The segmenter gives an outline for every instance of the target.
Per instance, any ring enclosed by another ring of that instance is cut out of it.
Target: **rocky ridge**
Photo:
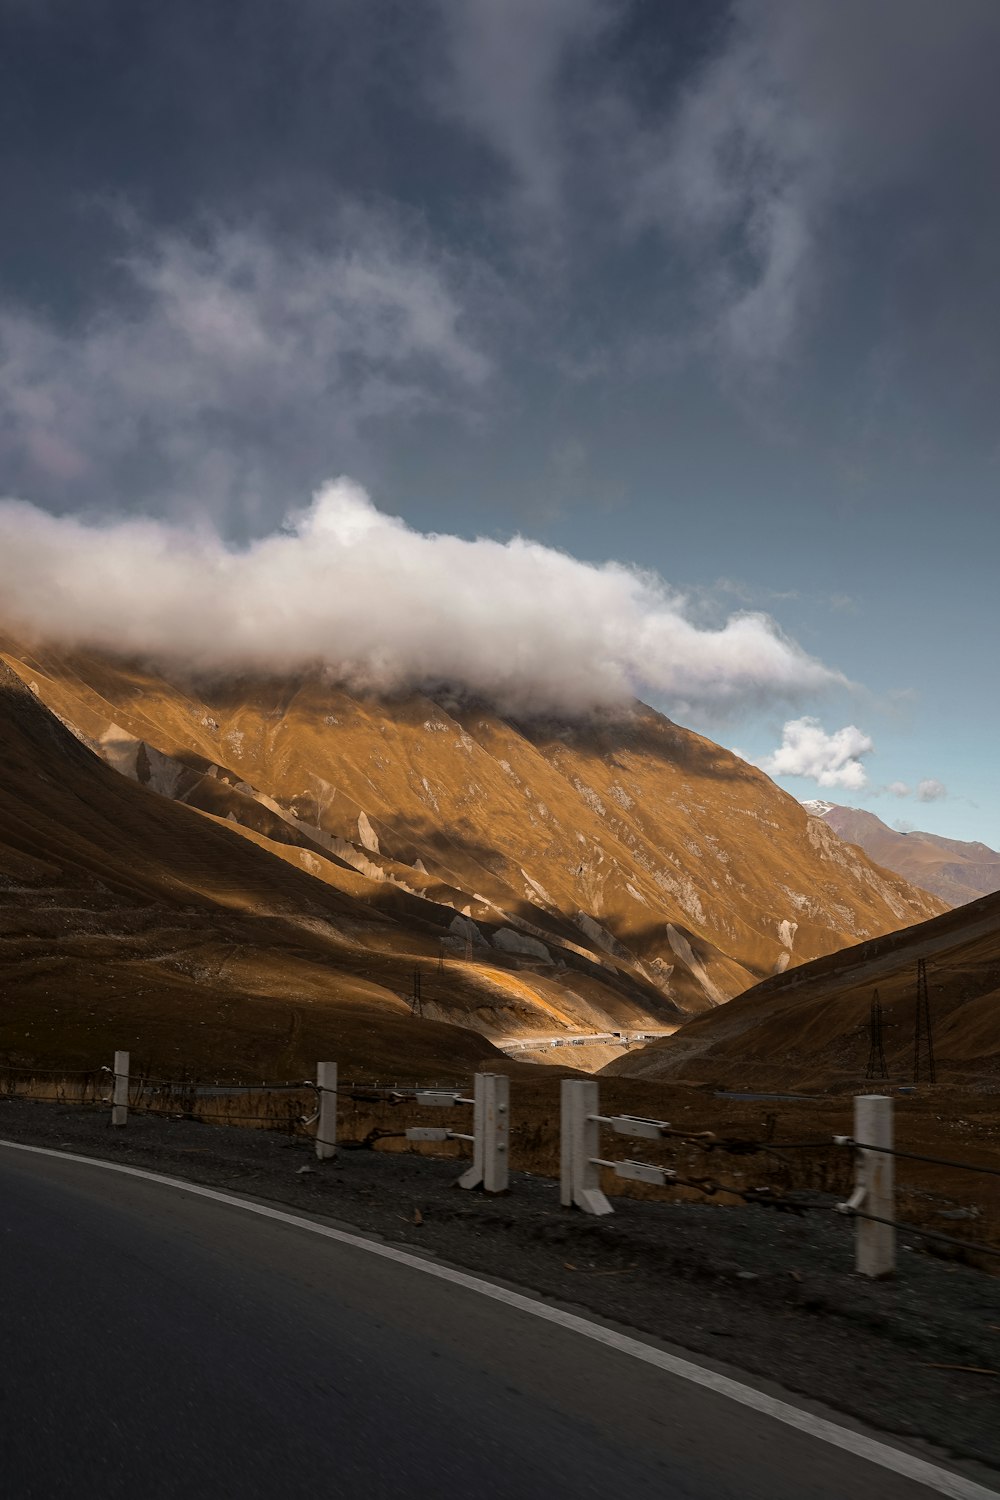
[[[870,811],[825,802],[803,803],[808,812],[822,819],[845,843],[859,847],[874,861],[930,893],[949,906],[959,906],[1000,889],[1000,854],[981,842],[955,840],[917,830],[903,832],[890,827]]]

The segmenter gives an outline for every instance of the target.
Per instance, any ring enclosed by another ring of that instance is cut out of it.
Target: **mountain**
[[[469,1070],[498,1053],[474,1031],[413,1017],[405,997],[415,963],[434,964],[438,946],[425,902],[419,919],[366,899],[368,884],[347,868],[342,891],[280,860],[221,822],[160,796],[120,775],[88,750],[0,662],[0,1054],[15,1065],[91,1067],[107,1061],[116,1047],[132,1048],[134,1057],[157,1068],[199,1065],[255,1076],[302,1076],[318,1057],[331,1054],[350,1067],[367,1068],[377,1059],[402,1078],[444,1066]],[[456,1004],[475,1005],[483,995],[456,975]],[[451,912],[439,912],[439,930],[446,931]]]
[[[1000,889],[1000,853],[979,842],[963,842],[920,831],[900,832],[889,827],[875,815],[863,810],[822,802],[803,803],[807,811],[822,818],[846,843],[860,847],[872,860],[936,896],[949,907],[958,906]]]
[[[65,872],[78,814],[99,766],[80,746],[100,755],[104,800],[111,766],[131,789],[130,816],[103,847],[99,878],[111,891],[138,881],[146,897],[197,904],[202,942],[206,909],[229,922],[282,901],[283,933],[310,948],[305,970],[282,941],[276,951],[249,940],[263,926],[242,919],[240,962],[189,962],[185,973],[193,997],[213,974],[229,994],[267,990],[268,1004],[293,1010],[300,994],[338,1005],[342,990],[407,1021],[417,973],[422,1019],[459,1024],[500,1042],[562,1033],[671,1028],[778,970],[933,914],[940,904],[844,844],[757,769],[639,704],[622,722],[518,724],[440,691],[383,701],[347,694],[318,672],[298,678],[195,683],[144,663],[1,640],[4,661],[60,735],[63,751],[32,771],[30,753],[4,795],[45,826],[19,844],[16,855]],[[202,833],[213,841],[204,875],[176,884],[167,848],[144,833],[155,806],[157,819],[180,818],[188,846]],[[573,1061],[595,1067],[608,1055],[590,1047]],[[327,963],[337,982],[324,985],[314,965]]]
[[[920,924],[841,951],[761,983],[711,1014],[695,1018],[672,1036],[625,1055],[605,1068],[606,1073],[649,1079],[681,1078],[731,1088],[818,1088],[840,1083],[864,1087],[869,1048],[871,1001],[877,987],[883,1013],[883,1040],[891,1079],[912,1076],[917,960],[926,959],[934,1048],[940,1079],[954,1081],[1000,1074],[1000,893],[994,893]]]

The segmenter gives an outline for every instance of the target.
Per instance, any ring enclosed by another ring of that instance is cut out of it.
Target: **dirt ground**
[[[302,1130],[213,1125],[182,1117],[132,1115],[125,1130],[110,1129],[107,1108],[0,1097],[0,1137],[128,1162],[300,1209],[447,1260],[670,1340],[732,1369],[771,1379],[886,1430],[925,1443],[928,1451],[1000,1466],[1000,1278],[907,1241],[902,1243],[894,1280],[872,1283],[854,1275],[851,1224],[831,1211],[838,1196],[833,1178],[844,1173],[841,1154],[786,1169],[802,1214],[745,1206],[724,1195],[681,1203],[654,1189],[640,1189],[647,1198],[616,1197],[614,1216],[599,1221],[560,1207],[551,1163],[555,1079],[512,1090],[512,1180],[510,1193],[496,1198],[456,1189],[457,1161],[399,1149],[398,1137],[384,1138],[374,1150],[359,1145],[372,1129],[404,1128],[399,1108],[345,1099],[339,1128],[344,1146],[334,1160],[320,1164]],[[818,1104],[721,1100],[675,1089],[670,1104],[688,1127],[724,1126],[728,1138],[770,1130],[775,1143],[849,1127],[849,1099]],[[979,1114],[965,1101],[960,1133],[952,1101],[941,1098],[901,1118],[899,1136],[918,1141],[937,1114],[949,1153],[996,1155],[996,1100]],[[722,1156],[748,1186],[764,1175],[762,1165],[782,1158]],[[979,1186],[975,1236],[995,1209]],[[654,1099],[642,1100],[628,1087],[630,1113],[653,1113]],[[609,1080],[601,1108],[622,1108]],[[940,1221],[958,1233],[969,1233],[969,1220]],[[719,1153],[698,1154],[719,1177]],[[297,1107],[288,1098],[281,1107],[291,1120]],[[938,1190],[924,1187],[928,1212]],[[407,1125],[418,1116],[404,1106]]]
[[[605,1077],[599,1081],[600,1110],[605,1114],[631,1114],[669,1122],[676,1135],[654,1142],[605,1134],[605,1153],[665,1165],[699,1188],[672,1187],[671,1200],[734,1205],[736,1194],[764,1187],[781,1195],[811,1190],[848,1196],[853,1183],[853,1152],[834,1146],[833,1136],[853,1133],[854,1092],[871,1084],[810,1096],[728,1097],[710,1085]],[[974,1087],[939,1085],[908,1094],[893,1091],[896,1150],[987,1169],[982,1173],[900,1157],[895,1163],[898,1218],[935,1233],[1000,1250],[1000,1082],[981,1082]],[[418,1108],[405,1096],[387,1099],[377,1090],[413,1087],[411,1068],[373,1078],[342,1069],[338,1114],[339,1136],[357,1141],[378,1137],[379,1150],[455,1154],[463,1149],[458,1143],[415,1147],[401,1139],[408,1125],[464,1127],[459,1114]],[[132,1107],[244,1126],[301,1130],[296,1122],[314,1112],[316,1096],[306,1087],[273,1092],[246,1091],[220,1097],[195,1097],[189,1084],[160,1088],[146,1067],[133,1056]],[[554,1178],[559,1172],[560,1090],[562,1077],[582,1076],[569,1071],[505,1061],[489,1064],[509,1075],[511,1091],[511,1164],[525,1171]],[[0,1062],[0,1094],[92,1103],[109,1092],[107,1072],[66,1078],[20,1071]],[[606,1171],[603,1187],[609,1195],[663,1201],[662,1188],[621,1180]],[[999,1273],[1000,1260],[962,1247],[937,1245],[935,1254]],[[472,1088],[470,1074],[422,1071],[420,1082]],[[153,1085],[135,1083],[151,1075]]]

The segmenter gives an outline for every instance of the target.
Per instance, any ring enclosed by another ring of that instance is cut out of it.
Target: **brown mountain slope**
[[[450,977],[464,961],[481,978],[484,966],[518,972],[519,1018],[496,987],[467,1020],[492,1035],[671,1026],[779,969],[931,914],[940,906],[843,844],[756,769],[638,704],[628,722],[599,728],[510,724],[485,708],[417,695],[389,703],[363,700],[327,685],[319,674],[293,682],[259,681],[195,686],[138,664],[47,649],[30,650],[6,641],[8,663],[76,733],[126,775],[218,818],[328,884],[368,899],[446,911],[453,930],[438,930],[437,951],[449,970],[425,986],[425,1013],[447,1015],[455,1008]]]
[[[367,878],[324,854],[331,878],[320,881],[219,821],[157,795],[108,767],[67,731],[8,668],[0,663],[0,1049],[12,1063],[88,1065],[107,1059],[115,1046],[128,1046],[159,1069],[177,1064],[299,1076],[321,1055],[333,1055],[346,1066],[405,1078],[473,1067],[496,1052],[475,1031],[412,1015],[407,997],[415,969],[434,977],[441,969],[441,943],[454,912]],[[524,985],[510,956],[491,950],[488,960],[448,963],[449,1017],[485,1031],[478,1018],[485,1011],[494,1027],[550,1026],[560,991],[553,982]],[[645,996],[592,963],[577,959],[574,980],[597,1003],[643,1016]]]
[[[933,894],[950,906],[958,906],[1000,889],[1000,854],[980,842],[965,842],[918,831],[902,833],[892,829],[874,814],[864,810],[823,803],[822,819],[846,842],[860,847],[874,861]]]
[[[884,1013],[884,1045],[891,1077],[898,1081],[912,1075],[917,959],[926,958],[938,1079],[959,1081],[1000,1072],[1000,893],[995,893],[924,923],[848,949],[762,983],[712,1014],[696,1018],[671,1037],[651,1044],[612,1063],[606,1072],[644,1078],[685,1078],[731,1087],[803,1088],[836,1084],[863,1085],[868,1057],[870,1004],[877,986]]]

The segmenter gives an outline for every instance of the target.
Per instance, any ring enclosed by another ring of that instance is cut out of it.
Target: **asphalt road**
[[[193,1194],[87,1165],[0,1148],[0,1486],[6,1499],[228,1497],[296,1500],[300,1497],[510,1497],[735,1500],[897,1500],[934,1491],[634,1357],[418,1269]]]

